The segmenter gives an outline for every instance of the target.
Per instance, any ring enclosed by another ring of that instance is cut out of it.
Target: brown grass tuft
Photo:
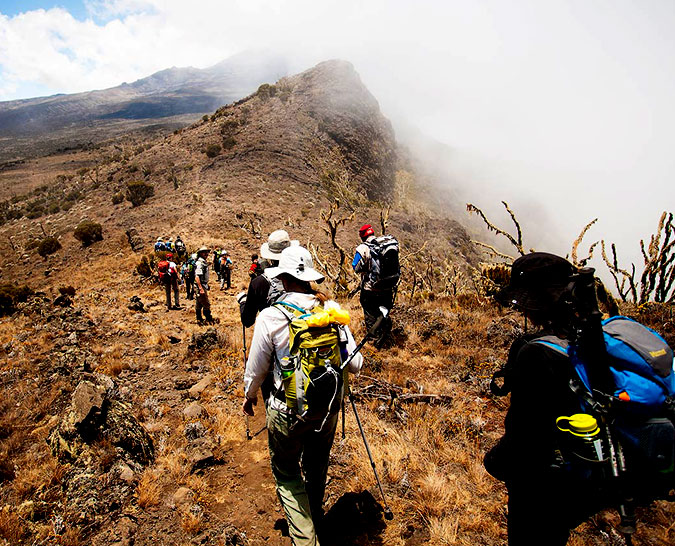
[[[154,470],[150,469],[146,469],[141,476],[137,488],[137,500],[139,507],[145,509],[150,508],[159,504],[162,490],[159,480],[159,474]]]

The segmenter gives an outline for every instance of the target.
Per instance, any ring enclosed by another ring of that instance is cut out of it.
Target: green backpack
[[[336,314],[326,311],[320,306],[314,307],[310,312],[284,301],[272,305],[282,312],[289,322],[289,356],[282,359],[280,365],[286,405],[297,414],[300,419],[307,421],[322,420],[320,431],[328,416],[339,409],[348,375],[347,370],[341,370],[342,361],[346,354],[347,335],[344,326],[349,320],[346,311],[341,310]]]

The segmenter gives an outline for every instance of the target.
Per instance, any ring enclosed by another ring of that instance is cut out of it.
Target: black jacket
[[[263,275],[259,275],[250,281],[246,299],[244,303],[240,305],[240,314],[242,324],[246,327],[252,326],[255,322],[257,314],[262,310],[268,306],[267,302],[270,286],[269,280]]]

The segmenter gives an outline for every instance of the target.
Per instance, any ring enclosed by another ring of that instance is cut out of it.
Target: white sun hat
[[[260,254],[262,258],[270,260],[279,260],[282,252],[286,248],[290,246],[299,246],[299,241],[290,239],[289,234],[284,230],[279,229],[271,233],[268,238],[268,242],[262,244],[260,250]]]
[[[320,282],[324,280],[324,275],[313,268],[313,261],[310,252],[306,249],[300,246],[293,245],[283,250],[280,255],[278,267],[268,267],[265,271],[265,275],[273,279],[282,273],[286,273],[302,281],[311,281]]]

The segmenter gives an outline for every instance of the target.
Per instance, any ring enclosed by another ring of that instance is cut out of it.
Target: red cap
[[[363,238],[367,237],[371,235],[374,235],[374,231],[371,225],[369,224],[364,224],[359,230],[359,236]]]
[[[172,258],[173,256],[173,254],[171,253],[167,253],[166,256],[166,258]]]

